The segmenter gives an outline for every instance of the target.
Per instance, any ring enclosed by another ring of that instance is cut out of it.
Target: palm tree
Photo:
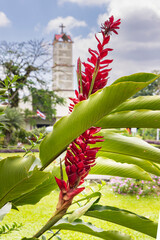
[[[24,125],[24,116],[20,110],[21,109],[16,108],[12,107],[14,108],[7,107],[5,110],[3,115],[0,115],[0,122],[3,124],[2,131],[5,135],[5,142],[8,146],[9,141],[10,142],[13,131],[18,129]]]

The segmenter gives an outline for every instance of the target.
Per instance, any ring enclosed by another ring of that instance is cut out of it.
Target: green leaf
[[[11,208],[12,208],[12,204],[8,202],[8,203],[5,204],[0,210],[0,221],[2,221],[5,215],[10,212]]]
[[[124,76],[118,79],[111,84],[114,85],[118,83],[125,82],[135,82],[139,83],[137,82],[142,82],[146,83],[146,81],[151,81],[153,77],[153,74],[151,73],[145,73],[141,72],[143,73],[136,73],[129,76],[129,79],[128,76]],[[157,75],[157,78],[160,77],[160,75]],[[137,77],[138,75],[138,79]]]
[[[138,127],[149,128],[159,128],[160,126],[160,96],[142,96],[134,99],[128,100],[123,103],[115,109],[108,115],[106,116],[96,123],[96,127],[97,126],[104,128],[118,128],[125,127],[123,128],[130,127],[135,127],[140,128]]]
[[[48,173],[47,179],[45,180],[40,184],[36,186],[35,187],[35,188],[19,197],[13,200],[13,203],[17,206],[27,204],[35,204],[43,197],[47,195],[56,188],[57,188],[57,185],[53,174],[52,173]]]
[[[91,169],[90,173],[93,174],[109,175],[114,176],[126,177],[139,179],[144,180],[152,180],[149,174],[145,171],[139,167],[135,165],[131,164],[117,162],[113,160],[104,158],[102,157],[98,157],[96,160],[96,165]]]
[[[84,215],[87,210],[93,205],[94,205],[97,200],[97,198],[94,200],[89,202],[83,206],[77,209],[71,214],[68,216],[68,221],[71,223],[75,220],[79,218],[83,215]]]
[[[133,137],[127,137],[112,130],[102,130],[97,134],[104,136],[104,142],[98,143],[96,145],[97,147],[102,146],[97,155],[96,165],[91,171],[92,174],[99,174],[117,176],[133,178],[148,180],[152,180],[148,173],[151,173],[155,175],[160,176],[160,167],[153,162],[160,162],[159,158],[160,154],[160,149],[154,147],[139,138]]]
[[[95,192],[91,194],[86,196],[86,197],[83,198],[74,202],[73,204],[78,203],[81,201],[88,200],[89,200],[89,202],[87,201],[88,203],[72,212],[70,216],[69,214],[68,221],[71,222],[72,222],[77,219],[81,217],[93,204],[98,203],[101,197],[101,193],[99,192]],[[97,198],[92,201],[91,200],[90,202],[91,198],[95,198],[95,197]]]
[[[79,219],[78,219],[71,223],[69,223],[67,219],[63,219],[59,221],[51,228],[54,229],[59,229],[75,231],[87,234],[101,238],[107,240],[131,240],[131,237],[125,234],[121,233],[117,231],[111,231],[113,230],[106,231],[100,228],[95,227],[95,226],[90,223],[86,223],[83,221]]]
[[[113,109],[112,113],[123,111],[127,111],[132,110],[130,111],[137,110],[141,110],[139,109],[148,110],[160,110],[160,96],[158,95],[154,95],[156,96],[140,96],[136,98],[127,100],[120,105],[114,110]]]
[[[29,192],[42,182],[46,180],[48,176],[48,173],[42,172],[35,168],[33,171],[29,172],[29,170],[31,166],[35,159],[34,155],[31,154],[23,158],[23,157],[18,156],[5,158],[5,159],[0,160],[0,181],[1,185],[0,190],[0,207],[1,207],[6,203],[15,199]]]
[[[58,155],[64,151],[70,142],[71,142],[86,130],[106,115],[108,114],[130,97],[143,88],[157,79],[158,77],[157,75],[148,73],[139,73],[121,78],[114,84],[96,92],[96,93],[91,95],[88,100],[83,101],[77,104],[74,108],[73,112],[69,115],[60,119],[53,127],[53,131],[44,138],[40,145],[40,157],[43,167],[44,168],[52,162]]]
[[[127,111],[115,113],[109,115],[103,118],[94,125],[103,128],[146,128],[160,128],[160,111],[142,110],[136,110],[134,111]]]
[[[97,143],[96,146],[100,146],[102,147],[100,150],[100,151],[113,153],[121,154],[134,157],[141,158],[145,160],[157,163],[160,163],[160,149],[157,148],[152,146],[139,138],[135,137],[130,137],[124,136],[121,134],[114,132],[110,130],[101,130],[99,134],[100,135],[104,136],[105,141],[101,143]]]
[[[117,208],[115,207],[108,206],[94,205],[85,213],[85,215],[91,217],[96,218],[118,224],[123,226],[140,232],[148,235],[154,238],[156,238],[158,223],[154,222],[149,219],[126,210]]]
[[[4,110],[5,110],[7,106],[5,105],[0,105],[0,113],[4,112]]]
[[[0,95],[2,95],[8,90],[6,88],[0,88]]]
[[[157,176],[160,176],[160,168],[155,164],[149,161],[139,158],[134,157],[127,155],[117,153],[107,152],[99,151],[97,155],[103,157],[107,162],[109,158],[110,159],[117,162],[122,163],[126,163],[136,165],[138,166],[147,172],[148,172]]]
[[[90,199],[96,197],[98,197],[96,201],[96,203],[98,199],[98,202],[101,197],[101,193],[99,192],[95,192],[93,193],[88,195],[80,199],[78,199],[78,200],[73,202],[72,205],[76,203],[78,203],[82,201]]]

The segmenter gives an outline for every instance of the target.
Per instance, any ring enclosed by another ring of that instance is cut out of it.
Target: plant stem
[[[55,213],[48,221],[33,237],[34,238],[39,238],[42,234],[48,230],[57,222],[64,216],[65,212],[63,213],[59,213],[58,215],[55,211]]]
[[[49,238],[47,239],[50,240],[51,239],[59,233],[61,229],[60,229]]]

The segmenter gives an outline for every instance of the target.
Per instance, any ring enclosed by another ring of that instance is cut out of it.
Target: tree
[[[9,141],[10,142],[13,131],[18,129],[22,126],[24,125],[24,117],[21,111],[17,108],[12,107],[14,108],[7,107],[5,110],[3,115],[0,115],[0,122],[5,125],[4,126],[2,130],[2,131],[5,135],[5,142],[8,146]]]
[[[41,89],[32,88],[31,90],[32,96],[33,110],[35,113],[37,109],[41,109],[39,110],[46,114],[46,119],[52,120],[54,114],[55,117],[56,113],[56,109],[52,107],[55,106],[58,102],[58,104],[62,104],[64,103],[64,99],[61,97],[60,97],[57,95],[52,91]]]
[[[31,40],[27,42],[20,42],[22,43],[14,42],[8,43],[4,41],[0,43],[0,65],[3,69],[3,75],[0,79],[3,83],[7,76],[12,80],[14,76],[18,76],[17,87],[15,87],[8,89],[10,98],[9,96],[8,100],[11,107],[18,107],[19,99],[19,89],[23,89],[24,85],[30,89],[34,86],[46,86],[46,79],[45,75],[52,69],[48,67],[51,60],[51,56],[49,46],[49,44],[47,44],[42,40]]]
[[[132,98],[135,98],[139,96],[155,95],[157,94],[157,96],[160,92],[160,78],[159,78],[153,82],[146,87],[135,94]],[[158,74],[160,74],[160,72],[156,70],[154,70],[153,73]]]

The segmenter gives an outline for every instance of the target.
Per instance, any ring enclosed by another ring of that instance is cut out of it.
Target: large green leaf
[[[123,111],[114,113],[107,116],[106,116],[96,123],[95,125],[105,129],[108,128],[151,128],[160,128],[160,111],[142,110],[135,110],[133,111]]]
[[[127,100],[115,109],[107,116],[106,116],[96,123],[96,127],[97,126],[104,128],[114,128],[125,127],[123,128],[130,127],[141,127],[146,128],[144,127],[153,128],[159,128],[160,126],[160,96],[141,96],[134,99]]]
[[[90,223],[86,223],[83,221],[79,219],[78,219],[71,223],[69,223],[67,219],[63,219],[59,221],[51,228],[54,229],[59,229],[75,231],[91,235],[107,240],[131,240],[131,237],[125,234],[121,233],[117,231],[110,230],[106,231],[102,229],[96,227]]]
[[[41,143],[40,148],[40,157],[43,167],[44,168],[52,162],[60,153],[64,151],[68,144],[90,127],[106,115],[108,114],[130,97],[143,88],[157,79],[158,77],[157,75],[148,73],[139,73],[135,74],[121,78],[114,84],[103,89],[90,96],[88,100],[81,102],[74,107],[72,114],[62,118],[54,125],[53,130]]]
[[[157,229],[158,225],[157,223],[152,221],[149,219],[142,216],[140,216],[132,212],[114,207],[109,206],[93,205],[85,214],[85,215],[90,217],[97,218],[103,220],[112,222],[123,226],[140,232],[148,235],[154,238],[156,238]]]
[[[100,150],[100,151],[113,153],[121,154],[125,155],[140,158],[149,161],[157,163],[160,163],[160,149],[154,147],[139,138],[135,137],[128,137],[110,130],[101,130],[100,135],[104,136],[105,141],[101,143],[98,143],[95,145],[103,147]]]
[[[52,173],[48,173],[47,179],[41,182],[39,182],[40,184],[35,186],[35,188],[34,188],[30,191],[17,198],[12,201],[14,205],[19,206],[19,205],[30,204],[35,204],[43,197],[47,195],[56,188],[57,188],[57,185],[54,177]]]
[[[136,98],[127,100],[124,102],[114,110],[113,109],[112,113],[116,112],[132,110],[138,110],[142,109],[147,110],[160,110],[160,96],[158,95],[154,95],[156,96],[140,96]]]
[[[48,176],[48,173],[42,172],[35,168],[33,171],[29,172],[29,170],[31,166],[35,159],[35,155],[31,154],[23,158],[23,157],[18,156],[5,158],[5,159],[0,160],[0,184],[1,182],[0,191],[0,208],[6,203],[15,199],[31,191],[38,185],[42,182],[46,180]]]
[[[139,179],[144,180],[152,180],[149,174],[141,168],[135,165],[131,164],[117,162],[111,159],[107,159],[103,157],[98,157],[96,161],[96,165],[91,169],[90,173],[93,174],[109,175],[114,176],[127,177]]]
[[[140,179],[151,180],[149,173],[151,173],[155,175],[160,176],[160,167],[155,163],[160,163],[160,149],[154,147],[139,138],[133,137],[128,137],[121,134],[115,131],[111,130],[102,130],[97,134],[104,136],[104,142],[98,143],[97,142],[96,146],[102,146],[97,155],[98,157],[96,161],[96,166],[90,170],[92,174],[98,174],[116,176],[135,178]]]
[[[149,161],[139,158],[127,155],[116,153],[109,152],[99,151],[97,155],[102,157],[107,160],[106,161],[105,165],[107,168],[106,164],[108,163],[108,159],[111,159],[119,163],[127,163],[130,164],[139,166],[140,168],[149,173],[153,174],[157,176],[160,176],[160,168],[155,164]],[[121,165],[124,166],[123,164]],[[129,173],[128,174],[130,177]]]

